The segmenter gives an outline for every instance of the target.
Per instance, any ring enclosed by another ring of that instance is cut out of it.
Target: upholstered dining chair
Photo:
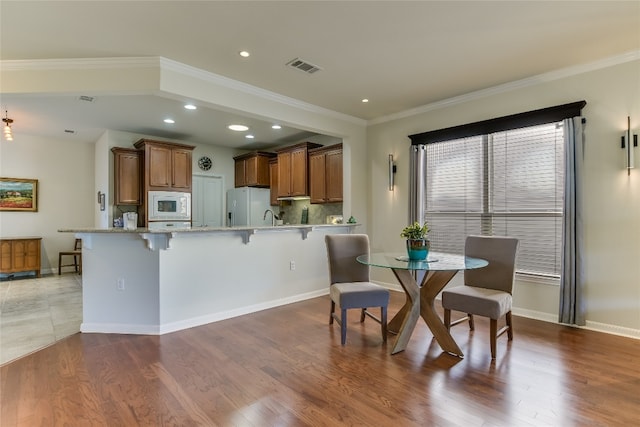
[[[387,340],[387,309],[389,301],[389,290],[369,281],[369,266],[357,262],[356,257],[360,255],[369,253],[369,240],[367,235],[361,234],[340,234],[338,235],[326,235],[325,240],[327,251],[329,268],[331,307],[329,323],[333,324],[334,318],[341,327],[341,344],[345,345],[346,341],[347,319],[347,310],[355,308],[361,309],[360,321],[364,322],[366,315],[381,324],[381,329],[383,341]],[[380,319],[366,310],[371,307],[380,307],[381,313]],[[340,308],[340,316],[336,315],[335,311],[336,303]]]
[[[512,294],[515,272],[515,263],[518,245],[518,240],[514,238],[491,236],[468,236],[465,242],[465,255],[485,259],[490,263],[483,268],[464,271],[464,285],[442,291],[442,305],[444,309],[444,322],[447,329],[468,319],[470,330],[474,330],[473,314],[490,318],[490,346],[492,359],[496,359],[496,343],[499,336],[507,332],[509,341],[513,340],[513,334],[511,314],[512,302]],[[451,323],[451,311],[460,311],[468,315]],[[503,316],[506,320],[506,325],[498,331],[497,326],[498,319]]]

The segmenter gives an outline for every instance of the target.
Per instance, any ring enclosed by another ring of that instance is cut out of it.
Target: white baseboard
[[[631,338],[640,339],[640,330],[636,329],[628,328],[615,325],[611,325],[598,322],[586,321],[586,325],[580,328],[596,331],[627,337]]]
[[[587,320],[585,326],[567,325],[572,327],[600,332],[637,339],[640,339],[640,330],[597,322],[589,321]],[[558,314],[554,314],[523,309],[514,307],[512,311],[514,315],[552,323],[559,324],[558,319]]]
[[[532,319],[537,320],[546,321],[544,322],[554,323],[558,324],[558,315],[549,313],[513,307],[512,310],[512,314],[518,316]]]
[[[640,339],[640,329],[636,329],[586,320],[586,326],[566,325],[578,328],[632,338]],[[558,321],[558,314],[549,313],[513,307],[512,311],[513,315],[556,324],[560,324]],[[402,288],[398,285],[384,282],[375,282],[378,284],[389,289],[402,292]],[[440,300],[439,296],[436,300]]]
[[[81,328],[81,332],[86,333],[105,333],[128,334],[151,335],[161,335],[207,324],[260,311],[318,297],[329,293],[329,288],[306,293],[269,301],[253,305],[192,318],[160,325],[111,324],[91,323],[82,323]]]
[[[161,335],[227,319],[313,298],[328,294],[329,288],[262,303],[184,320],[163,325],[108,324],[92,323],[82,323],[80,332],[89,333],[108,333],[154,335]],[[640,330],[597,322],[587,321],[585,326],[567,325],[578,328],[632,338],[640,339]],[[559,325],[557,314],[542,312],[514,307],[512,313],[517,316],[553,323]],[[378,284],[393,291],[404,292],[400,285],[384,282],[375,282]]]
[[[80,331],[83,333],[101,333],[122,334],[145,335],[160,335],[158,325],[121,324],[105,323],[87,323],[83,322],[80,327]]]

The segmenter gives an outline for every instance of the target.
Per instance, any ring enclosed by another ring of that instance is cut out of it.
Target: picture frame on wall
[[[37,201],[38,179],[7,178],[0,178],[0,211],[24,211],[37,212]]]

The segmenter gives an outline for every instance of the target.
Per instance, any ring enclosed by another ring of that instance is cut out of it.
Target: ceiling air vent
[[[287,63],[286,65],[304,72],[308,74],[312,74],[316,72],[321,70],[321,68],[306,61],[299,58],[295,58]]]
[[[95,101],[95,97],[83,95],[82,95],[77,99],[80,101],[90,102],[94,102]]]

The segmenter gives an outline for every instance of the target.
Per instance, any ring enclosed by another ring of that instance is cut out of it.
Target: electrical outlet
[[[117,289],[120,291],[124,291],[125,289],[125,280],[122,278],[118,278],[117,281]]]
[[[291,271],[295,270],[296,266],[295,263],[296,262],[292,260],[291,262],[290,260],[290,269]]]

